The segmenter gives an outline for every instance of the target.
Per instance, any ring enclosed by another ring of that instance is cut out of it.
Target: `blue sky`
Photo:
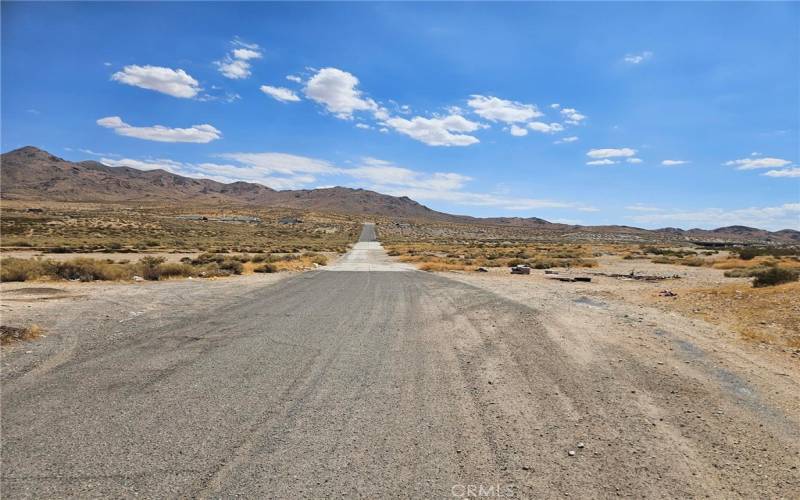
[[[409,196],[435,209],[479,216],[534,216],[561,222],[690,228],[743,224],[773,229],[800,228],[800,3],[434,3],[428,4],[338,3],[2,3],[2,151],[32,144],[71,160],[95,159],[111,165],[166,169],[185,175],[259,182],[280,189],[344,185]]]

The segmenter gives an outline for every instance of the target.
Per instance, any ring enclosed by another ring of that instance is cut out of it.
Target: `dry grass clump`
[[[244,266],[241,261],[231,258],[217,260],[190,260],[179,263],[166,263],[163,257],[146,256],[133,263],[127,261],[115,262],[109,259],[94,259],[81,257],[63,261],[54,261],[46,259],[29,259],[7,258],[0,260],[0,281],[27,281],[43,279],[57,280],[106,281],[132,280],[136,277],[152,281],[186,277],[218,277],[242,274]]]
[[[0,325],[0,344],[7,345],[21,341],[29,341],[39,337],[44,332],[38,325],[34,324],[26,328]]]
[[[448,271],[461,270],[461,271],[470,269],[470,267],[463,264],[455,264],[427,262],[419,265],[418,268],[421,270],[431,272],[443,272]]]
[[[272,273],[284,271],[292,271],[303,270],[319,266],[325,266],[328,262],[328,258],[324,255],[311,252],[307,252],[300,255],[270,255],[263,259],[259,259],[255,262],[264,263],[252,266],[252,271],[258,273]]]

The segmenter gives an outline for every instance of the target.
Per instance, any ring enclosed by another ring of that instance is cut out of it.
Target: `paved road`
[[[246,297],[220,296],[215,305],[152,320],[126,332],[116,323],[114,342],[86,343],[58,363],[6,381],[2,393],[2,497],[196,497],[305,498],[344,497],[452,498],[482,492],[506,497],[599,496],[671,497],[760,495],[794,496],[798,450],[787,438],[795,429],[783,429],[762,412],[725,415],[708,426],[676,406],[676,389],[716,410],[720,395],[632,361],[613,373],[606,362],[589,364],[569,355],[564,345],[544,333],[537,312],[474,288],[423,272],[380,271],[391,266],[366,225],[356,254],[328,270],[306,273],[257,290]],[[736,458],[745,470],[726,469],[725,443],[732,438],[760,447],[754,459]],[[608,351],[609,360],[623,354]]]

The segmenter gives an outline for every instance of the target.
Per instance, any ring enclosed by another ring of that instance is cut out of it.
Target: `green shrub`
[[[243,265],[240,261],[233,259],[227,259],[218,264],[219,270],[225,270],[229,271],[233,274],[241,274],[243,271]]]
[[[765,271],[760,272],[754,275],[753,287],[761,287],[772,286],[797,281],[799,275],[797,271],[789,269],[777,267],[773,267]]]
[[[165,262],[165,258],[161,257],[147,256],[140,259],[138,266],[142,277],[147,280],[158,280],[161,274],[161,265]]]

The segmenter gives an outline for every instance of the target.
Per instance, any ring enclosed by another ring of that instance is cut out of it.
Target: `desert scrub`
[[[5,282],[19,281],[22,282],[37,279],[49,274],[48,261],[44,261],[39,259],[22,259],[10,257],[0,260],[0,281]]]
[[[115,264],[110,262],[87,258],[76,258],[67,261],[59,262],[52,264],[54,270],[53,274],[57,277],[69,280],[91,281],[98,280],[120,280],[131,279],[133,275],[133,270],[130,265]]]
[[[4,345],[8,345],[16,342],[32,340],[42,335],[43,330],[38,325],[34,324],[28,327],[16,327],[0,325],[0,344]]]
[[[753,287],[762,287],[773,286],[797,281],[800,274],[795,270],[778,267],[773,267],[765,271],[759,272],[754,274]]]

